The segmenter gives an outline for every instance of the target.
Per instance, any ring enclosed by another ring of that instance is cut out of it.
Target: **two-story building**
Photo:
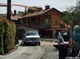
[[[37,8],[35,9],[36,11],[29,13],[22,17],[24,18],[21,20],[24,27],[25,26],[27,28],[33,28],[38,29],[41,36],[42,37],[46,37],[50,38],[53,37],[57,37],[58,32],[62,30],[68,30],[66,29],[70,26],[69,25],[65,25],[62,23],[66,23],[62,21],[61,18],[63,15],[60,11],[54,8],[50,8],[50,7],[51,6],[47,5],[46,4],[45,9],[44,11],[42,8]]]

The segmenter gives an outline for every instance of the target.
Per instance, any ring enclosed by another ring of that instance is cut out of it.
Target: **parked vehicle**
[[[37,30],[26,30],[26,33],[25,31],[22,43],[25,44],[35,44],[40,45],[40,36]]]

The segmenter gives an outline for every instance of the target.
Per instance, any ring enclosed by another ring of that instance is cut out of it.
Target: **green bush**
[[[16,30],[16,26],[13,22],[9,21],[6,19],[1,18],[0,23],[0,28],[1,26],[0,31],[0,53],[2,54],[7,53],[13,49],[15,48],[15,38]],[[1,25],[2,23],[2,27]]]
[[[16,30],[16,25],[12,22],[10,22],[12,26],[12,48],[16,47],[15,46],[15,42],[16,32],[15,28]]]
[[[3,39],[5,39],[6,50],[8,53],[11,49],[12,51],[12,28],[10,22],[7,20],[3,20],[4,26],[5,30],[4,28],[5,32],[3,33],[7,36]]]
[[[3,38],[4,28],[2,20],[0,18],[0,54],[4,54],[3,43]]]

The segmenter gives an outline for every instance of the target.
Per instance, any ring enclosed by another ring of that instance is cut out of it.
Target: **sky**
[[[19,4],[29,6],[33,6],[42,7],[44,10],[45,6],[46,5],[50,5],[51,8],[55,8],[60,11],[62,11],[60,12],[64,11],[73,6],[77,6],[76,5],[77,0],[11,0],[11,3],[14,4]],[[24,11],[25,9],[26,8],[16,6],[12,6],[11,9],[13,13],[13,10],[17,10],[17,12],[20,11]],[[0,7],[0,14],[5,14],[7,12],[7,8],[5,7]],[[0,3],[7,3],[7,0],[0,0]]]

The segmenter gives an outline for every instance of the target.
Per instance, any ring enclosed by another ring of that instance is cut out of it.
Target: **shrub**
[[[3,38],[4,28],[2,20],[0,18],[0,54],[4,54],[3,43]]]
[[[12,26],[12,48],[16,47],[15,46],[15,44],[13,43],[15,43],[16,31],[16,25],[12,22],[10,22]]]
[[[14,47],[15,49],[15,36],[16,30],[16,26],[13,22],[6,20],[8,19],[2,18],[1,17],[0,24],[0,53],[2,54],[7,53],[13,49]]]

